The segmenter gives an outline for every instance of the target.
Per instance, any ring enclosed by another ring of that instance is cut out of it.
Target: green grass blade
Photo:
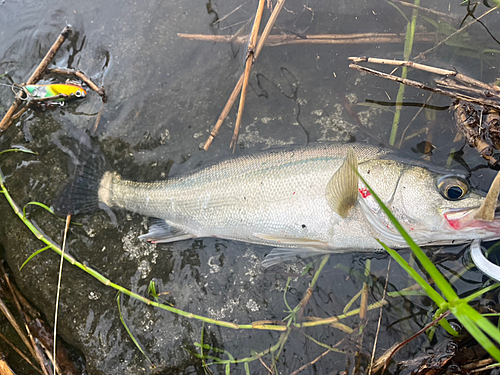
[[[389,292],[388,291],[387,296],[392,297],[413,296],[427,296],[427,293],[423,290],[410,290],[406,291],[397,291]]]
[[[370,191],[373,196],[398,231],[403,237],[421,264],[432,278],[447,300],[451,302],[459,298],[449,283],[446,279],[410,236],[387,207],[373,190],[362,176],[358,173],[359,178],[360,178]]]
[[[478,326],[486,333],[498,343],[500,344],[500,332],[492,322],[483,316],[477,311],[469,305],[462,303],[464,304],[457,307],[457,312],[454,312],[458,319],[460,317],[456,314],[465,314],[468,318],[472,319],[477,326]]]
[[[416,26],[416,22],[418,13],[418,9],[414,7],[412,14],[411,21],[407,23],[407,27],[403,55],[403,60],[407,61],[410,58],[413,45],[414,38]],[[399,125],[400,117],[402,106],[399,104],[396,105],[396,109],[394,117],[390,137],[389,144],[393,146],[395,143],[397,133]],[[404,99],[405,85],[400,83],[396,99],[396,103],[402,103]],[[402,69],[401,78],[406,80],[407,76],[408,69],[405,65]],[[420,4],[420,0],[414,0],[414,5],[419,6]]]
[[[456,337],[460,335],[459,334],[450,324],[447,319],[443,319],[439,321],[439,324],[451,335]]]
[[[116,297],[120,319],[129,336],[133,342],[140,351],[146,358],[150,363],[152,368],[156,367],[152,362],[140,345],[137,341],[132,333],[128,327],[124,319],[121,311],[121,307],[120,300],[121,292],[118,292],[117,297]]]
[[[24,263],[20,266],[19,271],[21,271],[26,264],[33,258],[37,255],[50,248],[50,246],[47,246],[37,251],[30,255]]]
[[[250,375],[250,372],[249,365],[246,361],[244,364],[245,373],[246,375]]]
[[[500,362],[500,351],[494,344],[483,332],[470,317],[466,314],[458,313],[458,312],[454,314],[461,323],[477,341],[495,360]],[[475,311],[472,307],[471,309]]]
[[[323,256],[321,262],[310,283],[310,288],[314,288],[314,286],[317,281],[322,270],[328,261],[330,257],[328,254]]]
[[[402,16],[406,21],[408,23],[411,21],[408,18],[401,9],[392,2],[390,1],[386,1],[389,5],[393,6]]]
[[[2,153],[13,152],[22,152],[32,154],[37,154],[37,153],[26,148],[22,146],[17,146],[19,147],[3,150],[4,151],[0,151],[0,155],[4,154]]]
[[[500,283],[496,283],[481,289],[466,297],[462,299],[462,301],[469,302],[496,288],[500,287]]]
[[[409,275],[415,279],[415,280],[427,294],[440,308],[444,309],[447,302],[437,291],[433,289],[427,281],[414,269],[403,259],[401,255],[394,250],[389,248],[387,245],[379,240],[377,240],[384,248],[396,261]]]
[[[352,297],[350,301],[346,304],[343,310],[343,314],[345,314],[350,310],[352,306],[361,295],[363,291],[363,289],[361,289],[356,295]]]
[[[43,208],[52,214],[54,214],[54,210],[44,204],[39,202],[33,201],[28,203],[23,207],[23,218],[26,218],[26,207],[29,205],[34,205],[39,206]]]
[[[159,296],[156,290],[156,284],[154,280],[151,280],[148,287],[148,294],[152,297],[158,302],[159,300]],[[201,341],[203,344],[203,329],[202,327],[202,332]],[[203,326],[204,328],[204,325]]]

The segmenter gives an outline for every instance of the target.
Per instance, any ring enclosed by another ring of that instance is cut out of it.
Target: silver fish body
[[[110,207],[118,207],[165,221],[165,226],[155,226],[144,238],[158,242],[167,242],[196,237],[214,237],[267,245],[277,248],[296,249],[297,253],[359,251],[370,251],[382,249],[376,238],[395,248],[405,247],[406,243],[383,213],[364,184],[359,180],[358,197],[354,206],[344,219],[336,210],[334,200],[343,198],[326,194],[326,187],[343,164],[349,149],[353,147],[357,160],[359,173],[392,211],[396,217],[419,244],[458,243],[477,238],[484,239],[499,238],[500,226],[497,221],[485,223],[473,219],[472,215],[485,198],[469,190],[463,177],[434,171],[419,164],[398,159],[390,150],[362,144],[317,144],[311,146],[269,151],[247,156],[236,157],[185,175],[151,183],[142,183],[125,180],[115,173],[107,171],[99,184],[99,200]],[[463,196],[457,199],[457,189],[463,189]],[[453,200],[445,196],[450,192],[454,193]]]

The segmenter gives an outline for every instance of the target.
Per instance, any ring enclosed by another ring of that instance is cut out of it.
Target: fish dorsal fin
[[[351,147],[348,152],[347,156],[340,168],[335,173],[328,183],[326,189],[326,198],[331,208],[342,217],[346,218],[355,204],[358,196],[358,183],[357,166],[358,168],[357,158],[353,148]]]

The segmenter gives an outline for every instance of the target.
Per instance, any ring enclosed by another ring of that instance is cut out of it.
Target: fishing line
[[[14,83],[9,85],[9,84],[0,83],[1,86],[5,86],[11,88],[16,98],[18,98],[23,101],[27,100],[32,96],[29,92],[23,85]]]

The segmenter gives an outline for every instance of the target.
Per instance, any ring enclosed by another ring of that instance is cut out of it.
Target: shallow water
[[[233,109],[209,151],[200,150],[243,69],[242,47],[229,44],[178,39],[177,33],[232,35],[255,11],[256,1],[248,2],[219,23],[213,24],[243,3],[234,1],[102,2],[93,1],[35,2],[5,0],[0,5],[0,73],[7,72],[14,82],[25,82],[66,23],[75,31],[53,60],[56,67],[81,69],[109,94],[95,139],[112,167],[125,177],[146,182],[183,172],[230,155],[229,145],[237,113]],[[293,309],[301,300],[321,259],[302,277],[304,260],[265,271],[259,264],[270,248],[215,239],[199,239],[157,246],[137,241],[137,236],[147,231],[147,221],[138,215],[116,211],[118,226],[114,226],[104,212],[74,218],[83,225],[70,228],[69,253],[123,287],[146,296],[149,280],[155,280],[164,299],[179,309],[214,319],[243,324],[263,320],[280,321],[288,315],[283,296],[288,278],[292,278],[285,298]],[[354,106],[361,124],[346,110],[346,100],[366,105],[366,100],[394,102],[399,85],[349,69],[348,56],[402,58],[403,43],[353,45],[293,45],[265,48],[252,71],[237,153],[249,153],[273,146],[321,141],[349,141],[388,142],[394,107]],[[122,314],[155,366],[155,371],[135,347],[120,322],[114,291],[67,264],[64,272],[59,325],[62,337],[85,353],[89,374],[203,373],[202,363],[194,355],[204,327],[197,319],[187,319],[122,296]],[[0,150],[19,143],[39,153],[36,158],[20,155],[3,156],[1,162],[9,190],[20,205],[34,200],[50,204],[66,178],[68,157],[56,144],[69,132],[91,130],[102,104],[98,95],[90,91],[86,99],[61,108],[27,112],[0,140]],[[406,20],[394,7],[384,1],[358,1],[286,3],[274,32],[304,35],[373,32],[405,32]],[[365,265],[371,259],[369,304],[381,299],[389,264],[386,255],[333,254],[321,273],[303,316],[327,318],[338,314],[363,285]],[[58,257],[45,251],[20,272],[15,270],[42,244],[24,230],[5,202],[1,200],[0,240],[20,288],[52,322]],[[461,149],[463,141],[454,142],[455,132],[447,107],[451,100],[407,87],[404,103],[429,103],[441,109],[403,108],[399,129],[407,128],[402,146],[413,159],[421,158],[420,145],[427,140],[436,147],[429,161],[443,167],[452,149]],[[497,54],[476,52],[499,47],[481,26],[470,27],[462,48],[447,44],[428,56],[427,64],[458,70],[488,83],[498,77]],[[410,336],[428,322],[432,304],[424,297],[395,298],[383,311],[377,353]],[[229,329],[206,323],[203,342],[227,352],[208,351],[212,356],[244,358],[277,344],[279,332]],[[330,326],[292,332],[276,362],[278,373],[290,373],[315,359],[326,350],[305,336],[303,332],[325,345],[334,345],[346,337],[346,333]],[[335,373],[355,367],[355,338],[343,340],[342,347],[349,354],[329,353],[301,373]],[[32,208],[29,214],[52,239],[60,242],[64,224],[40,209]],[[365,368],[372,351],[379,310],[371,311],[360,349],[361,368]],[[396,355],[396,360],[413,358],[433,348],[435,343],[448,337],[438,329],[436,341],[420,337]],[[457,2],[424,2],[420,4],[456,16],[451,22],[456,28],[468,10]],[[455,284],[461,295],[479,287],[484,277],[473,269]],[[412,284],[394,262],[389,270],[389,290],[400,290]],[[479,168],[473,175],[479,186],[488,186],[494,172]],[[487,165],[474,151],[466,147],[464,158],[471,167]],[[7,109],[13,97],[8,87],[0,88],[0,107]],[[249,363],[250,373],[267,373],[262,364],[257,359]],[[433,43],[415,43],[412,57],[432,47]],[[465,259],[447,260],[442,268],[459,269]],[[410,71],[409,78],[430,82],[430,74]],[[483,20],[495,34],[497,12]],[[418,31],[434,31],[428,22],[419,17]],[[244,364],[231,365],[231,373],[245,373]],[[355,316],[344,322],[355,329],[360,319]],[[210,366],[215,373],[224,373],[225,366]],[[480,3],[476,16],[488,9]],[[268,354],[263,359],[268,366],[273,362]],[[412,11],[400,8],[409,18]],[[445,250],[455,255],[458,249]]]

